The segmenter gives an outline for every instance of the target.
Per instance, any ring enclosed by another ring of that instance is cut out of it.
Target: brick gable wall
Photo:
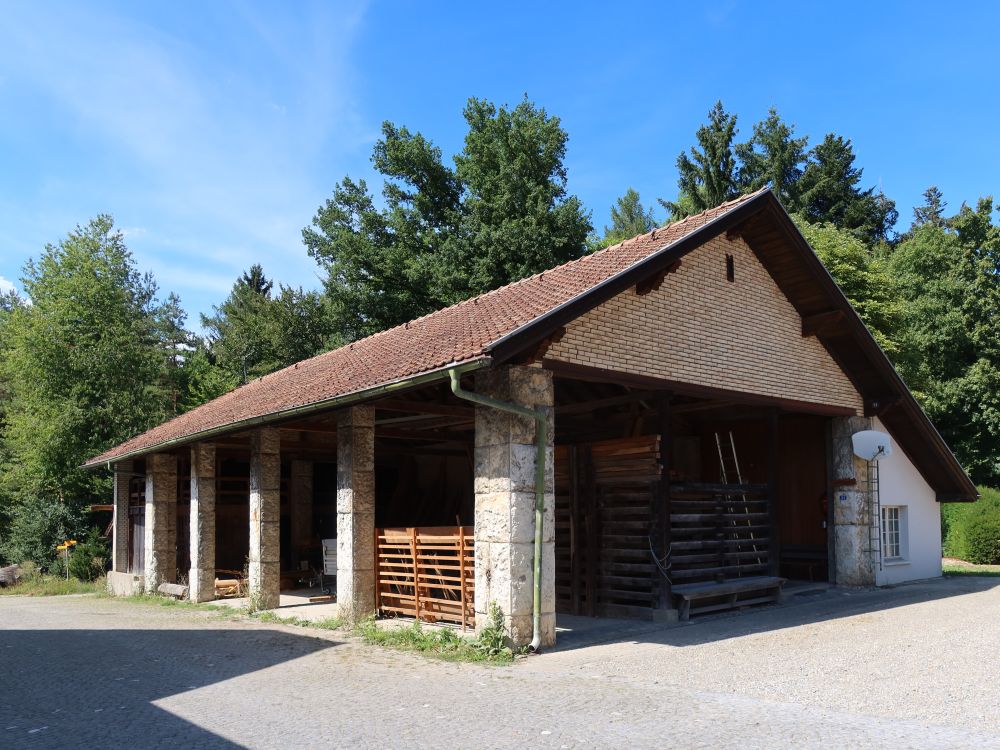
[[[639,297],[632,288],[595,308],[567,326],[566,335],[547,351],[548,359],[735,391],[862,410],[862,399],[816,337],[802,337],[800,317],[743,239],[728,240],[721,235],[685,256],[679,269],[666,277],[658,290]],[[735,282],[726,280],[726,254],[734,256]]]

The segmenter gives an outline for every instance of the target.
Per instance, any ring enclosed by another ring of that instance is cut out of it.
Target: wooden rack
[[[474,541],[473,527],[417,527],[375,529],[376,608],[381,615],[411,617],[417,620],[458,624],[464,629],[475,626],[474,586]]]

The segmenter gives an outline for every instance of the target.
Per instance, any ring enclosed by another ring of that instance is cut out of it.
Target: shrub
[[[74,547],[69,559],[69,571],[72,576],[82,581],[92,581],[105,574],[108,558],[108,548],[107,541],[101,537],[97,529],[91,529],[87,534],[85,539]]]
[[[980,500],[973,504],[947,506],[943,509],[942,518],[944,537],[944,553],[948,556],[953,557],[977,564],[1000,564],[1000,491],[991,488],[980,487]]]

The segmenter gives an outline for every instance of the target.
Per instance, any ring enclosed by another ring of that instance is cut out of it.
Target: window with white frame
[[[883,558],[887,561],[904,561],[907,557],[906,506],[883,506],[881,510],[882,514],[882,550]]]

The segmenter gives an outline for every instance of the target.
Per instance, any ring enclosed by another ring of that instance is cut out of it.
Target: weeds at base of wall
[[[494,601],[490,608],[490,622],[475,639],[461,636],[449,628],[425,628],[418,620],[408,627],[379,627],[373,616],[359,624],[356,632],[368,644],[400,650],[417,652],[450,661],[508,664],[513,661],[514,654],[508,643],[509,635],[504,624],[502,611]]]

